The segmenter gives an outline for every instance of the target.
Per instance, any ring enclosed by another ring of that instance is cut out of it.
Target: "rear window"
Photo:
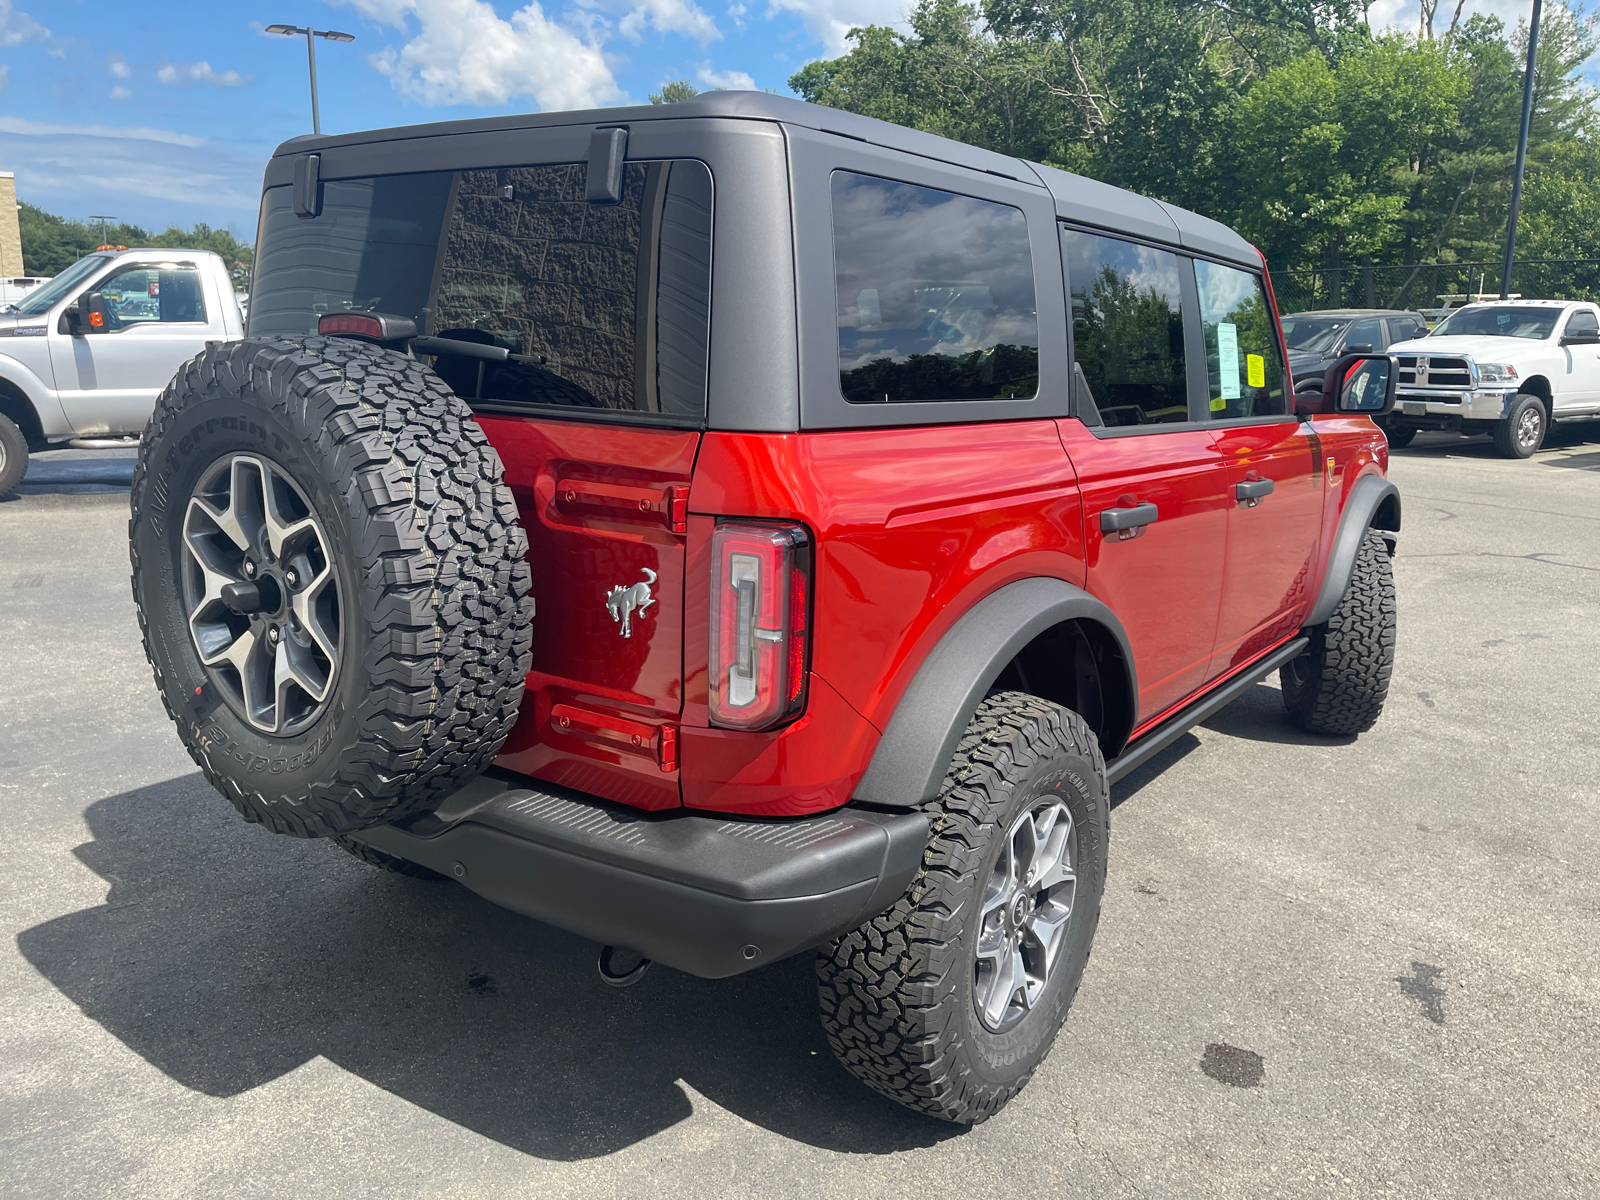
[[[1033,272],[1025,217],[1016,207],[939,190],[839,170],[831,182],[840,385],[847,402],[870,403],[1034,397],[1038,387],[1038,333]]]
[[[261,245],[249,314],[251,335],[306,335],[324,312],[371,311],[413,318],[423,334],[503,347],[516,357],[500,364],[448,353],[431,360],[436,370],[464,398],[484,405],[636,414],[644,419],[700,422],[704,418],[709,317],[712,183],[708,168],[693,159],[626,164],[621,204],[595,205],[585,199],[585,166],[575,164],[514,167],[324,181],[321,215],[296,217],[288,187],[268,189],[263,204]]]

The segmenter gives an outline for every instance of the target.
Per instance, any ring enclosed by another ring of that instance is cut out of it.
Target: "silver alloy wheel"
[[[1034,806],[1014,821],[986,885],[980,908],[974,974],[974,1005],[983,1024],[993,1032],[1003,1032],[1024,1018],[1038,1001],[1058,961],[1073,908],[1076,881],[1077,845],[1073,817],[1065,804],[1052,799]]]
[[[282,737],[298,733],[318,717],[332,692],[340,660],[342,612],[327,536],[304,494],[279,466],[256,454],[230,454],[205,470],[188,503],[183,527],[185,599],[193,642],[215,685],[233,709],[259,732]]]
[[[1531,451],[1537,448],[1541,436],[1543,420],[1542,412],[1538,405],[1529,404],[1519,416],[1516,434],[1518,448]]]

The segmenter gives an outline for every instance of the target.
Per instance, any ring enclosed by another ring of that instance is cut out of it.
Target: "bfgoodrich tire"
[[[1109,808],[1104,765],[1095,735],[1077,714],[1030,695],[1008,691],[988,698],[971,720],[949,768],[941,794],[930,810],[932,827],[920,874],[894,908],[820,950],[817,966],[824,1031],[838,1061],[869,1087],[911,1108],[957,1123],[974,1124],[991,1117],[1022,1089],[1052,1045],[1077,991],[1097,927],[1106,873]]]
[[[249,820],[294,837],[328,836],[355,831],[431,808],[489,764],[517,717],[531,647],[531,585],[524,538],[499,460],[463,402],[414,359],[346,339],[249,340],[211,349],[183,367],[162,395],[142,439],[133,482],[130,530],[133,593],[159,691],[186,747],[208,779]]]
[[[1385,541],[1376,531],[1368,530],[1358,551],[1357,560],[1346,592],[1329,620],[1312,631],[1308,650],[1279,670],[1283,702],[1293,722],[1310,733],[1352,736],[1370,729],[1380,715],[1385,702],[1393,667],[1396,636],[1396,600],[1391,562]]]

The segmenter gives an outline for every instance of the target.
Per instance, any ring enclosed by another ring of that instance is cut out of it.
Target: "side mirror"
[[[1374,349],[1373,343],[1353,343],[1344,347],[1344,353],[1349,354],[1371,354]]]
[[[1297,385],[1294,395],[1294,412],[1296,416],[1305,417],[1319,415],[1329,410],[1325,402],[1322,379],[1317,378],[1303,380]]]
[[[1600,344],[1600,330],[1584,330],[1574,333],[1569,333],[1562,337],[1560,344],[1564,346],[1577,345],[1591,345]]]
[[[1328,371],[1323,384],[1324,397],[1334,397],[1333,410],[1342,413],[1356,413],[1377,417],[1394,409],[1398,374],[1395,360],[1386,355],[1356,354],[1343,357]]]
[[[114,318],[110,311],[109,306],[101,293],[90,291],[80,295],[77,302],[76,334],[101,334],[111,331]]]

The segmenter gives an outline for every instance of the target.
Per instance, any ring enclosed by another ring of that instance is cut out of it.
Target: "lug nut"
[[[252,560],[246,559],[243,564],[243,573],[248,578],[254,578],[257,569],[255,564]]]
[[[297,572],[292,569],[285,572],[286,582],[292,587],[298,586],[299,580]]]
[[[279,642],[280,638],[280,632],[278,627],[274,625],[269,627],[268,632],[268,640],[275,644]]]

